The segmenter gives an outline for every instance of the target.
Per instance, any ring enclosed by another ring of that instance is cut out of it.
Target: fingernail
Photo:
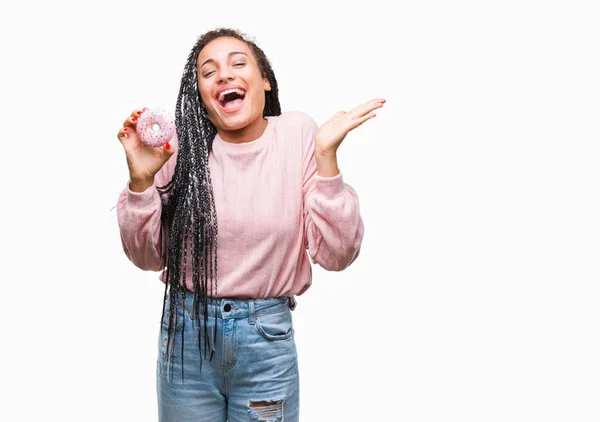
[[[124,128],[123,130],[124,132],[128,132],[129,130],[129,128]]]
[[[139,111],[135,113],[138,115],[138,116],[142,114],[142,113],[143,112]]]
[[[137,118],[133,117],[135,118],[132,118],[132,121],[135,122],[137,121]]]
[[[165,144],[165,149],[168,150],[170,149],[170,144],[168,143]]]

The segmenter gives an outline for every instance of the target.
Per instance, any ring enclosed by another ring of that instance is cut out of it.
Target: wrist
[[[315,157],[317,165],[317,171],[319,176],[326,177],[335,177],[340,173],[338,168],[337,157],[336,153],[322,153],[317,150],[315,153]]]
[[[154,179],[131,179],[130,177],[129,189],[133,192],[141,193],[153,185],[154,181]]]

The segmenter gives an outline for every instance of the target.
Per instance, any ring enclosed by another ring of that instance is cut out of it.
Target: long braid
[[[178,306],[185,306],[187,257],[189,251],[191,264],[193,291],[193,306],[191,317],[197,321],[199,346],[203,335],[205,344],[204,353],[200,350],[200,371],[202,367],[202,355],[206,356],[208,347],[211,361],[214,354],[216,339],[216,314],[213,335],[209,337],[208,326],[208,304],[212,297],[217,297],[218,263],[217,247],[218,229],[215,203],[209,165],[209,157],[217,130],[210,121],[199,94],[197,68],[197,56],[208,42],[223,36],[233,37],[248,43],[258,63],[262,76],[269,80],[271,90],[265,92],[265,106],[262,117],[281,115],[277,82],[271,66],[263,51],[244,34],[235,29],[221,28],[202,34],[191,51],[185,65],[175,111],[176,127],[179,145],[177,161],[172,179],[164,186],[156,188],[161,196],[163,233],[169,233],[162,322],[168,293],[170,297],[170,313],[165,358],[167,369],[172,363],[175,340],[174,334],[177,323]],[[183,381],[183,334],[182,330],[181,355]],[[183,303],[179,303],[179,293],[182,289]],[[200,308],[204,320],[200,323]]]

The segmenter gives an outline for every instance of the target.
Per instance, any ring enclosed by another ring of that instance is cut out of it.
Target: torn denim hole
[[[283,412],[284,398],[279,400],[254,401],[250,401],[248,411],[252,418],[262,422],[278,422],[283,421]]]

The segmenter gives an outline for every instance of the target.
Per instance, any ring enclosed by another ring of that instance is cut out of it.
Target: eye
[[[245,66],[246,63],[242,62],[238,63],[237,63],[232,66],[236,67],[241,67]]]
[[[208,72],[203,75],[204,77],[208,77],[214,73],[214,71],[209,71],[211,72]]]

